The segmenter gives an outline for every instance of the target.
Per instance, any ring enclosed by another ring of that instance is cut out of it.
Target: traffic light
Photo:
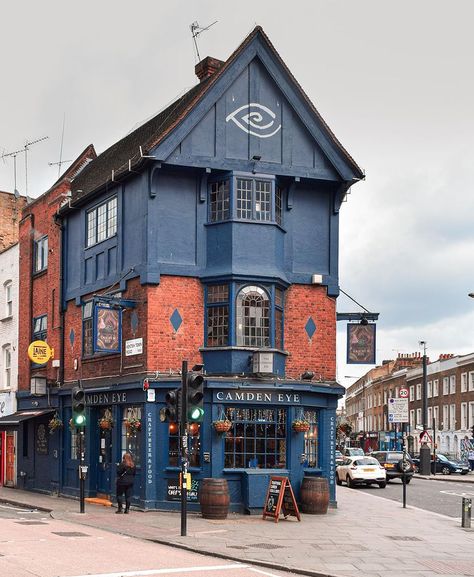
[[[166,406],[160,412],[160,420],[163,422],[167,421],[172,422],[179,422],[180,412],[180,402],[181,390],[182,389],[178,388],[173,390],[168,391],[165,396]]]
[[[187,373],[186,381],[187,387],[187,420],[190,422],[202,422],[204,417],[203,398],[204,400],[204,379],[203,375],[195,370],[193,370]]]
[[[84,427],[86,423],[86,419],[85,410],[86,406],[85,401],[85,391],[81,387],[77,386],[72,388],[72,418],[73,422],[76,427]]]

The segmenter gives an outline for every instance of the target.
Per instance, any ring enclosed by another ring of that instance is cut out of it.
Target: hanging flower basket
[[[232,422],[229,420],[218,420],[213,422],[213,425],[217,433],[224,433],[229,431],[230,430],[232,426]]]
[[[59,417],[58,413],[55,413],[55,414],[50,420],[48,423],[48,426],[50,434],[52,434],[57,430],[62,428],[63,427],[63,423],[61,419]]]
[[[138,419],[134,417],[130,417],[124,420],[126,429],[132,436],[141,430],[141,421]]]
[[[300,433],[309,431],[310,427],[310,423],[308,421],[304,420],[294,420],[292,424],[292,429],[296,432]]]
[[[105,417],[105,416],[98,420],[99,427],[104,430],[107,430],[112,429],[113,425],[113,419],[110,417]]]

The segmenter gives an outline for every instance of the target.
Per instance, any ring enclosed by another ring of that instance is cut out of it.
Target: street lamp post
[[[428,403],[427,388],[427,363],[426,348],[427,344],[425,340],[418,343],[423,347],[423,374],[422,397],[422,426],[423,424],[422,443],[420,449],[420,475],[430,475],[431,469],[431,454],[430,449],[426,441],[427,436],[426,432],[428,428],[427,407]]]

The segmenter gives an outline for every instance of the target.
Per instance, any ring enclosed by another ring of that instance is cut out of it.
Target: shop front
[[[211,477],[227,479],[232,511],[261,513],[270,476],[288,476],[298,499],[303,476],[323,476],[328,479],[331,503],[335,504],[334,456],[337,400],[344,391],[340,386],[321,383],[251,381],[208,378],[206,385],[203,423],[191,423],[188,430],[189,468],[192,478],[192,486],[188,496],[190,510],[199,511],[198,494],[202,479]],[[52,400],[57,407],[46,407],[46,398],[42,399],[42,418],[21,435],[28,435],[27,452],[19,456],[19,467],[27,473],[23,488],[79,497],[79,483],[80,443],[83,442],[85,463],[88,467],[85,489],[86,497],[107,497],[115,501],[116,466],[125,451],[131,452],[137,467],[132,504],[143,509],[173,510],[180,507],[178,479],[181,468],[179,427],[177,423],[160,421],[160,409],[164,407],[166,392],[180,386],[179,378],[163,380],[150,381],[148,390],[144,391],[141,382],[136,382],[86,390],[87,424],[81,441],[81,431],[72,427],[71,390],[58,391]],[[63,424],[58,430],[48,430],[48,421],[55,411]],[[219,425],[224,420],[229,430],[223,431]],[[306,430],[296,426],[300,422],[307,424]],[[31,401],[25,397],[20,403],[26,405]]]

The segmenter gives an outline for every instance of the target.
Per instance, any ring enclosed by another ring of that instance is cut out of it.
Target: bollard
[[[470,498],[464,498],[463,496],[462,501],[462,527],[465,528],[471,528],[471,517],[472,503],[472,499]]]

